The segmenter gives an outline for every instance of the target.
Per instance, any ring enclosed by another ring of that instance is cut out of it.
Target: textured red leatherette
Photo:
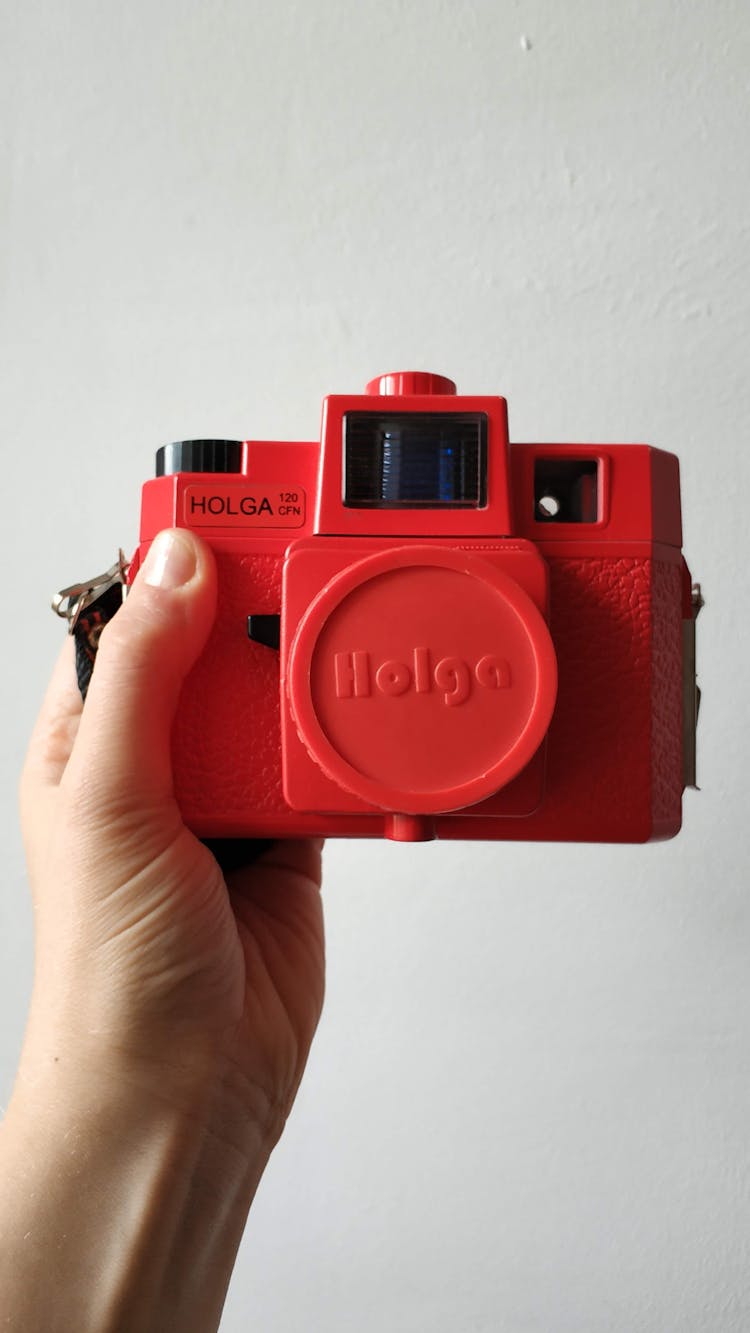
[[[473,833],[470,820],[453,817],[438,822],[440,836],[615,841],[640,841],[669,835],[679,830],[682,786],[681,718],[681,565],[625,557],[621,558],[551,558],[551,631],[558,657],[558,701],[548,737],[546,796],[541,810],[525,820],[496,821],[494,830],[484,823]]]
[[[282,557],[217,552],[219,607],[215,624],[203,655],[184,684],[173,745],[176,777],[176,793],[186,821],[204,831],[223,828],[223,824],[289,812],[281,792],[279,692],[279,660],[277,651],[247,639],[247,618],[250,613],[275,614],[280,610]]]
[[[554,793],[556,807],[548,812],[592,829],[602,820],[623,830],[645,821],[650,807],[651,624],[653,619],[651,562],[626,558],[551,561],[551,630],[558,657],[559,683],[558,704],[550,733],[547,779],[547,799]]]

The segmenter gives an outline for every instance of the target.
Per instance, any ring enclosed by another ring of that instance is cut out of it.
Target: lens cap
[[[528,764],[546,735],[554,707],[557,683],[556,657],[547,624],[529,595],[510,577],[487,560],[466,551],[426,546],[401,547],[369,556],[335,574],[304,613],[291,647],[286,687],[296,730],[308,753],[329,780],[366,803],[385,810],[414,814],[440,814],[470,806],[500,790]],[[287,795],[304,802],[303,782],[287,772]]]

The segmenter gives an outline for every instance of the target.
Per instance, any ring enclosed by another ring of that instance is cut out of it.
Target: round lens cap
[[[337,574],[314,600],[300,622],[289,656],[287,690],[297,730],[310,755],[331,780],[369,804],[393,811],[437,814],[468,807],[498,791],[523,769],[544,739],[553,712],[557,685],[556,657],[546,622],[531,598],[514,580],[481,557],[465,551],[425,546],[396,548],[367,557]]]

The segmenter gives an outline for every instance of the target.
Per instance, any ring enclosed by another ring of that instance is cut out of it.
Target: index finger
[[[22,787],[57,788],[63,775],[75,741],[82,712],[82,700],[78,686],[75,665],[75,646],[73,638],[68,635],[57,658],[29,743],[21,780]]]

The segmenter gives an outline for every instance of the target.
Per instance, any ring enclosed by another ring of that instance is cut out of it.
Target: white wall
[[[239,1260],[221,1329],[293,1333],[737,1333],[750,1327],[750,1029],[747,769],[748,553],[748,84],[750,13],[741,0],[455,0],[162,1],[5,0],[0,37],[3,524],[2,814],[7,863],[0,902],[0,1098],[11,1086],[31,977],[30,913],[15,813],[15,783],[27,735],[61,632],[46,607],[51,590],[101,567],[136,538],[138,494],[158,443],[190,435],[314,437],[323,392],[356,391],[377,371],[414,365],[453,375],[462,390],[507,394],[514,438],[648,440],[682,457],[686,551],[709,601],[700,624],[702,794],[688,794],[681,837],[651,848],[330,844],[325,867],[330,974],[327,1010],[296,1111],[262,1184]]]

